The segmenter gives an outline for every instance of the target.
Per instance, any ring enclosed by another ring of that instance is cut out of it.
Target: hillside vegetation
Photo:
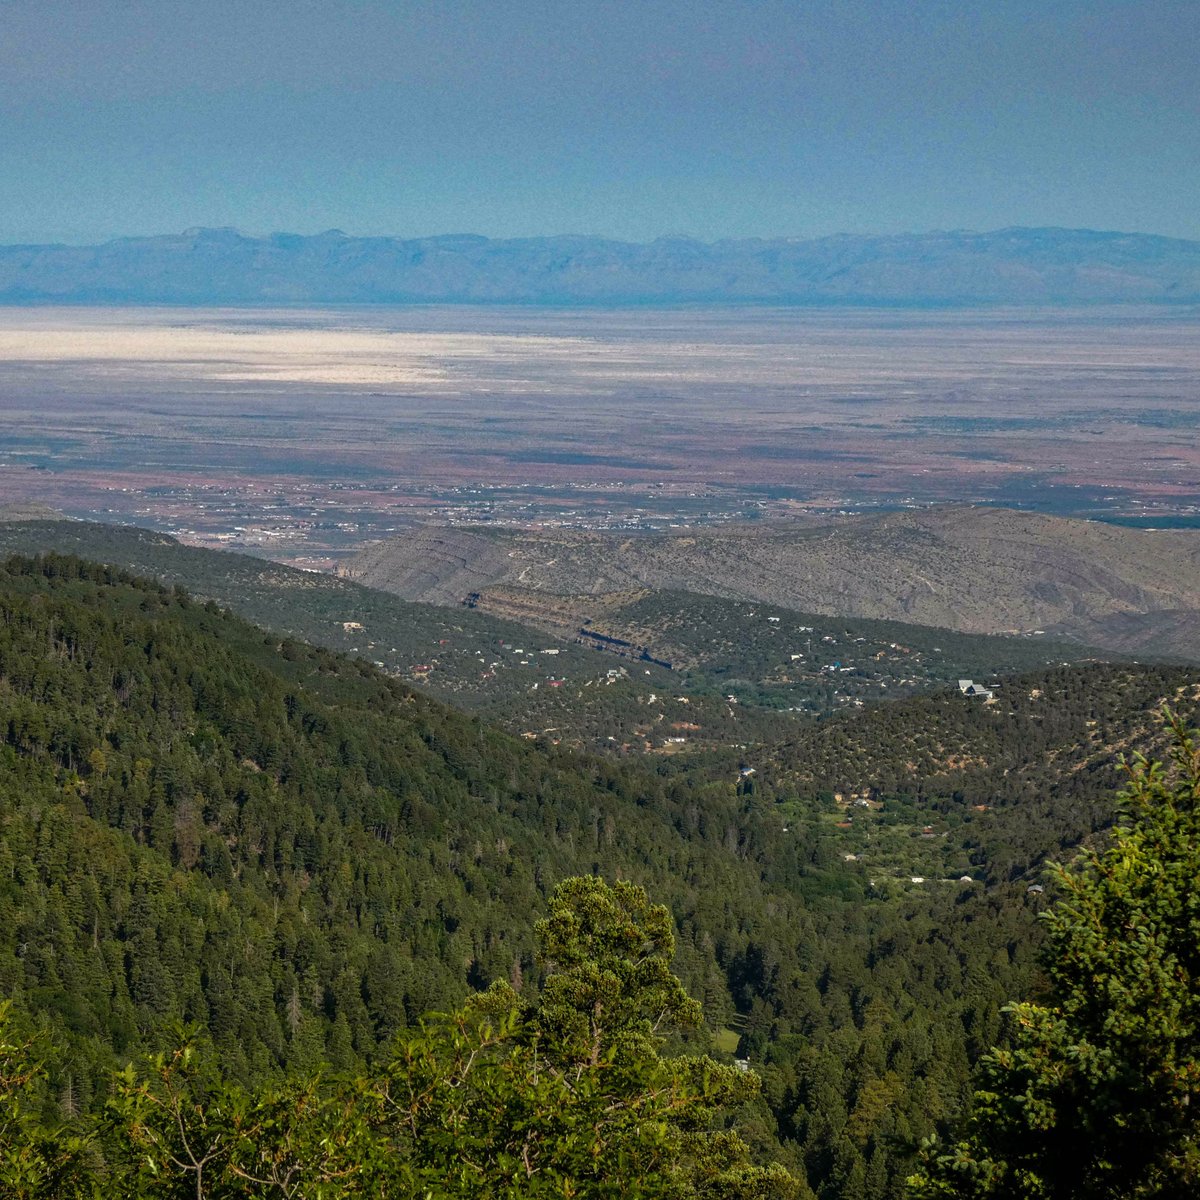
[[[15,519],[0,523],[0,550],[27,553],[55,551],[103,561],[189,589],[277,632],[362,657],[421,690],[523,735],[625,754],[765,743],[787,737],[801,714],[819,713],[946,687],[964,675],[980,678],[1091,657],[1087,648],[1046,638],[989,638],[896,623],[830,619],[781,608],[685,593],[559,598],[528,590],[483,596],[451,608],[416,602],[343,578],[302,571],[242,555],[192,548],[154,531],[86,522]]]
[[[560,595],[599,595],[643,590],[679,590],[767,602],[812,614],[897,621],[977,633],[1046,631],[1116,651],[1132,650],[1154,656],[1200,661],[1200,536],[1186,531],[1148,531],[1001,509],[945,507],[839,519],[827,524],[687,531],[631,536],[592,532],[420,528],[365,548],[344,567],[351,578],[414,600],[456,605],[468,593],[513,586]]]
[[[66,1108],[56,1118],[37,1111],[48,1073],[36,1056],[60,1051],[43,1030],[28,1037],[7,1002],[0,1002],[0,1193],[15,1200],[92,1200],[103,1195],[145,1200],[309,1200],[421,1196],[431,1200],[552,1200],[619,1195],[635,1200],[809,1200],[812,1193],[780,1164],[757,1164],[735,1124],[760,1091],[755,1074],[704,1055],[674,1052],[700,1026],[701,1010],[669,969],[674,946],[671,913],[632,884],[579,876],[560,883],[535,931],[546,976],[539,994],[528,998],[499,982],[451,1014],[433,1016],[395,1037],[379,1064],[366,1072],[301,1072],[243,1087],[223,1076],[200,1032],[182,1028],[165,1051],[109,1075],[103,1117]]]
[[[561,878],[596,872],[641,883],[672,908],[678,933],[674,968],[717,1031],[730,1031],[764,1075],[764,1100],[745,1129],[760,1158],[793,1163],[823,1200],[897,1196],[913,1140],[954,1120],[970,1092],[970,1063],[1002,1034],[998,1006],[1027,983],[1037,934],[1027,880],[1037,863],[1028,843],[1026,795],[1016,786],[987,827],[961,823],[937,847],[948,868],[969,853],[981,884],[904,885],[846,859],[834,801],[782,756],[748,781],[726,760],[693,766],[664,760],[658,770],[543,751],[450,711],[363,663],[260,630],[179,592],[73,559],[11,559],[0,573],[0,990],[69,1048],[47,1079],[45,1104],[85,1109],[101,1100],[108,1066],[163,1042],[176,1019],[199,1023],[231,1080],[259,1081],[327,1062],[344,1069],[375,1061],[394,1033],[496,979],[523,991],[539,979],[528,920]],[[1019,685],[1052,697],[1060,717],[1032,747],[1012,748],[1026,726],[988,725],[997,744],[984,758],[995,788],[1015,764],[1029,794],[1074,764],[1074,802],[1040,819],[1065,845],[1106,819],[1109,777],[1088,734],[1099,710],[1111,745],[1154,745],[1153,705],[1162,697],[1190,697],[1188,673],[1129,667],[1115,673],[1032,677]],[[880,774],[879,803],[895,834],[924,847],[923,827],[963,801],[886,785],[906,770],[930,700],[890,705],[899,734],[866,755],[862,771]],[[863,720],[834,717],[826,726],[853,739]],[[969,731],[981,710],[956,697]]]

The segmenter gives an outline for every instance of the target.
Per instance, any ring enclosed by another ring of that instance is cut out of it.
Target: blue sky
[[[87,240],[228,224],[250,232],[342,230],[408,236],[467,231],[501,237],[584,232],[637,240],[675,233],[705,238],[1060,225],[1200,236],[1200,0],[966,0],[956,3],[921,0],[639,0],[445,0],[425,2],[274,0],[0,0],[0,241]]]

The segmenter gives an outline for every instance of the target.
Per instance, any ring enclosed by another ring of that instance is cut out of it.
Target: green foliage
[[[1148,668],[1066,670],[1025,682],[1046,695],[997,712],[950,698],[913,700],[813,726],[811,736],[762,759],[751,790],[727,756],[707,763],[601,761],[519,742],[417,694],[362,662],[263,632],[183,593],[76,560],[49,557],[0,566],[0,986],[63,1050],[48,1057],[24,1111],[94,1114],[107,1097],[112,1066],[171,1043],[178,1022],[193,1024],[224,1087],[252,1087],[255,1098],[297,1074],[381,1070],[396,1035],[418,1028],[422,1013],[452,1010],[489,980],[508,979],[523,997],[538,990],[551,964],[537,959],[529,920],[563,877],[599,874],[647,885],[674,913],[675,972],[715,1024],[735,1029],[764,1086],[738,1120],[758,1162],[776,1156],[803,1169],[823,1200],[891,1200],[908,1170],[903,1147],[956,1119],[970,1095],[971,1063],[1000,1037],[998,1004],[1027,987],[1037,939],[1025,877],[1048,846],[1068,845],[1109,819],[1107,745],[1141,745],[1141,709],[1179,688],[1188,677]],[[963,814],[955,849],[990,886],[963,888],[940,879],[920,893],[872,886],[879,835],[856,864],[842,861],[843,839],[867,835],[834,828],[833,796],[844,775],[879,783],[887,832],[933,852],[918,832],[926,821]],[[662,943],[663,921],[616,902],[610,925],[651,950]],[[939,742],[972,765],[926,777]],[[675,1028],[670,1050],[704,1051],[705,1031]],[[570,987],[612,989],[614,972],[601,972]],[[647,1005],[629,1018],[644,1033],[662,1009]],[[994,809],[977,818],[970,806],[984,798]]]
[[[491,1197],[504,1200],[621,1195],[636,1200],[784,1200],[805,1190],[783,1167],[753,1165],[746,1144],[722,1117],[757,1093],[758,1078],[702,1057],[663,1057],[660,1031],[676,1019],[697,1023],[699,1009],[669,972],[672,940],[669,915],[628,884],[611,888],[594,878],[564,882],[552,899],[552,916],[538,927],[544,950],[557,956],[544,1005],[528,1004],[502,983],[456,1012],[401,1034],[380,1072],[330,1082],[308,1077],[249,1092],[219,1077],[194,1030],[183,1030],[172,1053],[155,1055],[141,1074],[129,1066],[115,1078],[105,1120],[96,1132],[97,1162],[83,1163],[78,1140],[65,1139],[17,1110],[3,1122],[1,1181],[17,1197],[83,1196],[86,1191],[145,1200],[329,1199],[358,1196]],[[603,1001],[589,1007],[591,1045],[557,1041],[551,1032],[567,1008],[597,989],[588,951],[604,945]],[[30,1085],[25,1048],[0,1042],[0,1100]]]
[[[102,1129],[102,1142],[108,1158],[95,1183],[115,1194],[152,1200],[245,1200],[250,1197],[319,1200],[377,1194],[364,1191],[378,1149],[370,1138],[360,1090],[324,1086],[314,1077],[271,1084],[252,1094],[218,1075],[210,1048],[205,1052],[194,1030],[182,1030],[174,1051],[153,1056],[140,1074],[131,1065],[116,1076]]]
[[[36,1056],[34,1042],[18,1033],[9,1001],[0,1001],[0,1195],[10,1200],[65,1200],[90,1194],[89,1147],[87,1140],[46,1122],[41,1113],[39,1086],[45,1083],[46,1070]]]
[[[1015,1004],[1009,1010],[1014,1028],[1012,1045],[987,1055],[966,1139],[948,1152],[927,1148],[923,1172],[912,1180],[915,1197],[1023,1196],[1035,1200],[1115,1200],[1128,1197],[1182,1197],[1200,1190],[1200,945],[1200,749],[1181,721],[1169,717],[1175,736],[1174,775],[1140,757],[1132,763],[1120,821],[1106,849],[1086,851],[1074,867],[1054,869],[1063,899],[1049,912],[1046,966],[1053,1002]]]
[[[673,1025],[697,1026],[700,1010],[669,970],[673,944],[669,912],[648,902],[643,890],[622,882],[611,888],[594,877],[566,880],[551,898],[551,916],[536,929],[549,972],[539,1004],[530,1005],[501,983],[458,1013],[401,1039],[398,1052],[376,1091],[393,1160],[409,1163],[405,1183],[432,1186],[439,1195],[517,1197],[623,1195],[633,1197],[744,1197],[795,1196],[800,1186],[783,1168],[754,1166],[738,1133],[718,1124],[723,1111],[754,1097],[758,1078],[703,1057],[662,1057],[660,1042]]]
[[[584,877],[564,881],[550,900],[550,916],[536,926],[542,956],[549,968],[537,1021],[538,1029],[556,1046],[559,1056],[594,1067],[604,1058],[651,1055],[654,1039],[664,1027],[695,1028],[701,1024],[701,1008],[669,970],[675,947],[672,918],[666,906],[651,906],[644,890],[622,880],[610,888],[599,879]]]
[[[831,839],[830,851],[857,853],[872,877],[940,876],[955,879],[965,873],[995,885],[1036,875],[1046,857],[1071,849],[1081,837],[1106,829],[1113,817],[1113,796],[1122,779],[1112,749],[1117,746],[1161,756],[1166,744],[1156,713],[1165,698],[1183,709],[1196,710],[1195,673],[1167,667],[1100,665],[1056,669],[1006,681],[989,705],[954,694],[878,706],[855,719],[826,720],[797,731],[792,738],[754,758],[760,790],[770,789],[794,834],[805,825]],[[821,816],[822,797],[844,796],[835,819],[850,822],[838,833],[829,809]],[[868,796],[874,808],[860,808],[849,799]]]
[[[261,632],[164,589],[72,560],[13,561],[0,580],[0,985],[73,1033],[91,1068],[102,1069],[104,1046],[122,1053],[159,1043],[173,1021],[195,1021],[207,1030],[234,1077],[260,1078],[287,1065],[355,1064],[429,1009],[454,1004],[482,980],[518,974],[532,967],[532,937],[512,922],[512,913],[532,911],[555,880],[582,869],[663,878],[673,905],[690,912],[701,885],[735,877],[738,864],[701,844],[684,872],[668,869],[679,842],[659,782],[547,756],[423,699],[365,666],[295,643],[280,648]],[[707,965],[688,955],[686,975],[707,976],[718,1006],[728,1001],[710,950]],[[743,885],[729,883],[738,908],[757,902]]]

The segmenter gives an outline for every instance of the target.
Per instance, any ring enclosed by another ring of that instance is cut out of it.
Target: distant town
[[[1200,320],[1174,311],[1040,311],[1015,336],[1006,313],[775,311],[668,311],[563,313],[462,308],[438,310],[445,332],[429,334],[424,310],[189,310],[185,321],[158,311],[108,309],[4,310],[0,322],[5,421],[0,433],[0,503],[40,502],[70,515],[153,527],[199,545],[230,547],[323,570],[350,550],[418,522],[640,532],[758,521],[827,519],[831,515],[966,501],[1151,527],[1200,528],[1200,444],[1195,437],[1195,398],[1200,388]]]

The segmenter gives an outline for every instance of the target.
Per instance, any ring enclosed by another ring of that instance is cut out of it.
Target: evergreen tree
[[[669,969],[675,945],[670,912],[651,903],[640,886],[585,877],[565,880],[550,899],[550,916],[536,926],[541,957],[548,974],[539,1004],[525,1004],[507,983],[499,983],[449,1018],[399,1040],[397,1056],[374,1091],[390,1153],[383,1157],[399,1175],[390,1182],[448,1197],[660,1197],[676,1200],[753,1200],[801,1195],[802,1185],[780,1166],[753,1166],[746,1146],[725,1115],[758,1094],[758,1077],[700,1056],[663,1056],[667,1034],[700,1027],[701,1011]]]
[[[948,1153],[928,1145],[922,1171],[910,1181],[914,1197],[1026,1197],[1030,1200],[1114,1200],[1136,1197],[1186,1197],[1200,1192],[1200,828],[1200,751],[1195,736],[1168,713],[1174,734],[1173,771],[1139,757],[1130,765],[1130,782],[1122,798],[1122,818],[1105,850],[1088,850],[1073,867],[1053,869],[1063,897],[1046,916],[1049,933],[1046,967],[1054,998],[1050,1004],[1019,1003],[1009,1009],[1015,1031],[1011,1047],[987,1055],[966,1138]]]
[[[39,1110],[47,1073],[32,1042],[18,1033],[9,1002],[0,1002],[0,1195],[10,1200],[68,1200],[93,1194],[88,1141],[42,1120]]]
[[[812,1195],[782,1167],[754,1165],[728,1114],[758,1092],[758,1077],[701,1057],[663,1056],[667,1030],[699,1025],[700,1011],[668,969],[673,948],[670,913],[635,886],[583,878],[566,880],[551,898],[551,916],[537,927],[549,974],[541,1005],[527,1004],[504,982],[475,997],[457,1012],[402,1032],[381,1072],[323,1083],[312,1079],[268,1086],[251,1093],[220,1078],[193,1031],[185,1032],[174,1052],[155,1056],[141,1076],[129,1067],[118,1076],[109,1109],[104,1184],[113,1195],[231,1200],[261,1197],[425,1196],[445,1200],[625,1197],[629,1200],[772,1200]]]

